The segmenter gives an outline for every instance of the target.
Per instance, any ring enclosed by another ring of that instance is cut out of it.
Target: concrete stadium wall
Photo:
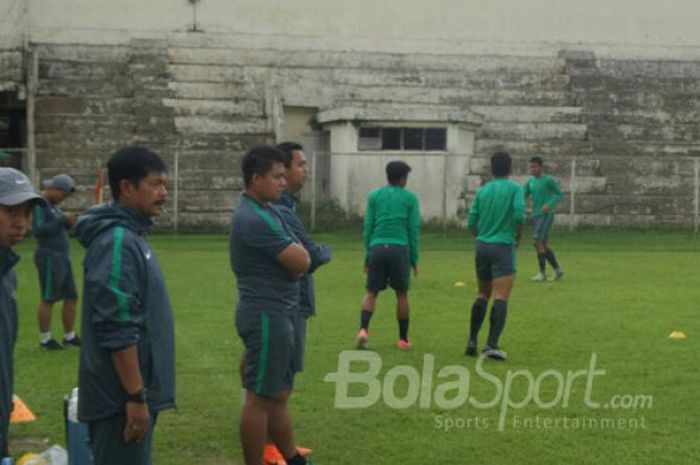
[[[0,0],[0,11],[28,6],[32,32],[38,42],[48,36],[64,42],[66,37],[89,37],[90,42],[123,36],[124,31],[140,34],[160,34],[189,30],[195,18],[199,29],[209,33],[274,34],[296,37],[347,38],[369,38],[377,47],[377,39],[389,41],[393,38],[438,39],[477,41],[486,44],[500,42],[584,43],[654,45],[700,45],[700,34],[696,20],[700,5],[692,0],[589,0],[585,2],[573,0],[435,0],[428,3],[421,0],[356,0],[352,2],[341,0],[199,0],[194,7],[186,0],[123,0],[116,2],[95,0]]]
[[[227,226],[229,210],[242,186],[238,167],[241,155],[255,144],[274,142],[283,124],[284,106],[324,109],[348,104],[397,103],[459,106],[484,115],[484,123],[476,132],[475,150],[464,173],[464,188],[459,200],[466,207],[487,174],[487,157],[493,151],[504,147],[516,156],[518,173],[524,173],[528,157],[540,153],[569,191],[572,159],[576,159],[574,215],[563,220],[581,224],[689,224],[695,219],[695,158],[700,156],[698,113],[700,109],[700,31],[693,26],[695,3],[678,1],[657,10],[654,2],[619,1],[605,9],[602,1],[587,2],[585,8],[568,1],[554,2],[536,1],[527,12],[515,1],[473,3],[439,0],[430,12],[423,11],[423,2],[401,2],[405,19],[383,29],[367,15],[376,15],[386,24],[395,7],[331,1],[316,9],[310,0],[297,1],[294,8],[283,2],[203,0],[197,5],[198,23],[205,33],[186,33],[192,22],[192,8],[186,1],[166,8],[165,1],[108,3],[73,0],[60,3],[32,0],[30,38],[40,58],[36,114],[37,166],[40,178],[68,169],[85,188],[73,205],[87,204],[95,174],[112,151],[128,143],[141,143],[161,152],[172,167],[178,158],[178,225],[186,228],[219,229]],[[0,42],[0,86],[10,89],[23,85],[25,72],[21,41]],[[571,213],[568,195],[558,210],[564,215]],[[627,21],[611,23],[625,7]],[[168,227],[175,219],[171,212],[162,224]],[[456,18],[442,22],[448,11]]]
[[[26,2],[23,0],[0,0],[0,50],[5,49],[17,48],[22,46],[28,28],[26,10]]]
[[[325,108],[349,103],[396,102],[463,106],[484,115],[485,123],[477,130],[475,152],[464,175],[464,195],[468,201],[486,176],[488,154],[503,147],[518,157],[518,171],[523,174],[527,157],[543,153],[554,174],[563,178],[567,189],[571,158],[577,158],[576,218],[571,219],[580,223],[608,224],[613,221],[632,224],[687,223],[693,220],[693,162],[684,158],[700,156],[697,120],[700,103],[700,61],[599,59],[591,53],[574,52],[536,56],[433,55],[234,48],[187,47],[181,40],[161,41],[134,39],[128,46],[40,45],[40,75],[37,114],[38,165],[42,177],[69,168],[88,182],[110,152],[126,143],[143,143],[163,153],[172,165],[178,151],[180,226],[225,227],[233,194],[241,188],[238,164],[241,155],[253,145],[274,140],[283,105]],[[559,210],[568,214],[568,198]]]
[[[0,0],[0,92],[7,91],[15,91],[23,82],[24,77],[23,72],[24,67],[22,50],[24,38],[24,34],[26,30],[25,14],[25,10],[23,2],[7,0]]]
[[[23,61],[23,56],[20,50],[15,49],[13,50],[0,50],[0,92],[7,91],[16,91],[24,81],[23,70],[24,66]]]

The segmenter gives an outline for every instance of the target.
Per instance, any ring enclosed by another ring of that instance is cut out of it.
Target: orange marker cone
[[[13,398],[13,410],[11,414],[10,423],[25,423],[32,422],[36,420],[36,416],[28,407],[18,396],[14,395]]]

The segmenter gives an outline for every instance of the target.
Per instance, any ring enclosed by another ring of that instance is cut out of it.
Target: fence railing
[[[631,221],[638,219],[639,224],[657,224],[658,218],[676,226],[691,225],[696,235],[700,230],[700,157],[623,157],[602,158],[589,157],[549,158],[545,162],[562,185],[566,200],[559,208],[561,221],[571,230],[582,224],[615,224],[618,216]],[[228,219],[226,210],[240,188],[242,183],[231,181],[224,188],[205,185],[208,179],[195,178],[197,170],[189,159],[187,150],[177,146],[172,155],[169,209],[161,224],[174,232],[195,227],[200,220],[209,227],[217,228],[225,225]],[[409,188],[419,192],[432,189],[434,203],[443,198],[442,223],[462,222],[476,191],[488,176],[487,159],[471,156],[466,172],[445,172],[444,179],[431,179],[429,186],[417,186],[418,173],[412,172]],[[309,170],[308,181],[299,195],[309,214],[310,230],[316,230],[319,225],[319,209],[334,200],[331,171],[334,155],[327,151],[308,149],[306,153]],[[65,171],[77,178],[80,193],[69,203],[79,209],[92,203],[92,192],[98,171],[88,166],[72,170],[66,166]],[[0,148],[0,166],[11,166],[25,170],[27,148]],[[527,157],[515,159],[515,180],[522,183],[528,178]],[[463,189],[459,197],[447,199],[447,177],[462,183]],[[56,173],[61,169],[38,167],[38,182]],[[364,203],[365,198],[352,198],[355,207]],[[329,213],[324,211],[323,225],[327,227]],[[347,218],[337,218],[337,224],[344,223]],[[338,209],[330,211],[332,215],[342,214]],[[363,195],[349,187],[356,197]],[[40,162],[47,153],[40,151]],[[449,199],[451,211],[445,208]],[[359,212],[345,212],[350,216]],[[436,203],[434,211],[440,211]]]

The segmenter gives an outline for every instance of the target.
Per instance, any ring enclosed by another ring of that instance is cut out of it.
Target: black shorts
[[[554,222],[554,213],[549,212],[538,216],[533,217],[532,221],[533,227],[533,233],[534,239],[547,243],[550,231]]]
[[[378,292],[385,289],[389,286],[397,292],[407,292],[410,284],[410,275],[409,254],[408,247],[404,246],[389,244],[379,244],[372,247],[370,251],[368,265],[366,289],[371,292]]]
[[[41,300],[45,302],[55,302],[65,300],[77,300],[78,296],[71,263],[70,258],[59,254],[47,252],[37,251],[34,256],[35,265],[39,274],[41,296]]]
[[[246,389],[261,397],[272,398],[278,398],[282,392],[292,390],[295,370],[293,357],[295,353],[294,315],[285,315],[269,312],[247,312],[238,310],[236,314],[236,324],[239,335],[244,342],[245,348],[244,358],[245,362],[244,385]]]
[[[490,244],[478,242],[476,247],[475,260],[477,278],[481,281],[491,281],[496,278],[515,274],[516,270],[515,261],[515,250],[513,245],[496,243]]]

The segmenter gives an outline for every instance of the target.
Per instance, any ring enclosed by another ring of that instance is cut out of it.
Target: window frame
[[[366,123],[359,126],[357,133],[357,152],[376,152],[389,153],[394,152],[403,153],[407,152],[448,153],[448,128],[446,124],[417,124],[385,123]],[[438,149],[427,149],[427,129],[442,130],[444,134],[444,148]],[[384,129],[399,130],[399,148],[391,148],[387,149],[383,148],[384,144]],[[406,142],[405,131],[415,129],[421,130],[421,148],[406,148]],[[362,131],[366,129],[378,130],[378,135],[375,137],[362,137]],[[378,141],[378,146],[370,146],[365,142],[363,145],[362,140],[371,140],[376,138]]]

